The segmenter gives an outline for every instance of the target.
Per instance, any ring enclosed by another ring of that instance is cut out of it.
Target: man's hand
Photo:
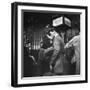
[[[52,46],[44,50],[44,53],[47,54],[49,52],[54,50],[54,48]]]

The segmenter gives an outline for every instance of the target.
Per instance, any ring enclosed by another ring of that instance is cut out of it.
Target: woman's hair
[[[46,35],[43,37],[42,44],[42,48],[46,49],[47,48],[51,46],[50,40]]]
[[[54,28],[50,28],[48,29],[46,35],[47,33],[50,37],[50,32],[52,32],[56,30]]]

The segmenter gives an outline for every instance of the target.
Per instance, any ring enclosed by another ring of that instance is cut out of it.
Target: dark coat
[[[38,70],[40,75],[42,75],[47,72],[49,72],[50,68],[49,70],[49,63],[50,59],[49,59],[51,55],[52,51],[51,51],[47,53],[45,53],[45,49],[46,49],[52,45],[50,42],[50,39],[46,36],[44,36],[43,39],[42,44],[43,42],[43,44],[39,51],[38,58],[38,65],[39,69]]]

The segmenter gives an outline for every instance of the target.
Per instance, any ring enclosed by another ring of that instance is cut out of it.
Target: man
[[[53,40],[53,45],[50,47],[46,49],[45,48],[45,53],[47,53],[51,51],[52,50],[53,50],[53,54],[51,55],[50,64],[50,71],[55,74],[63,74],[64,72],[63,64],[64,60],[64,41],[57,32],[53,29],[48,32],[50,35],[50,36]]]

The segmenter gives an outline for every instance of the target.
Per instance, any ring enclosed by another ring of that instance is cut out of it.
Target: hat
[[[46,24],[45,31],[47,33],[52,30],[54,30],[54,27],[49,24],[47,26]]]

